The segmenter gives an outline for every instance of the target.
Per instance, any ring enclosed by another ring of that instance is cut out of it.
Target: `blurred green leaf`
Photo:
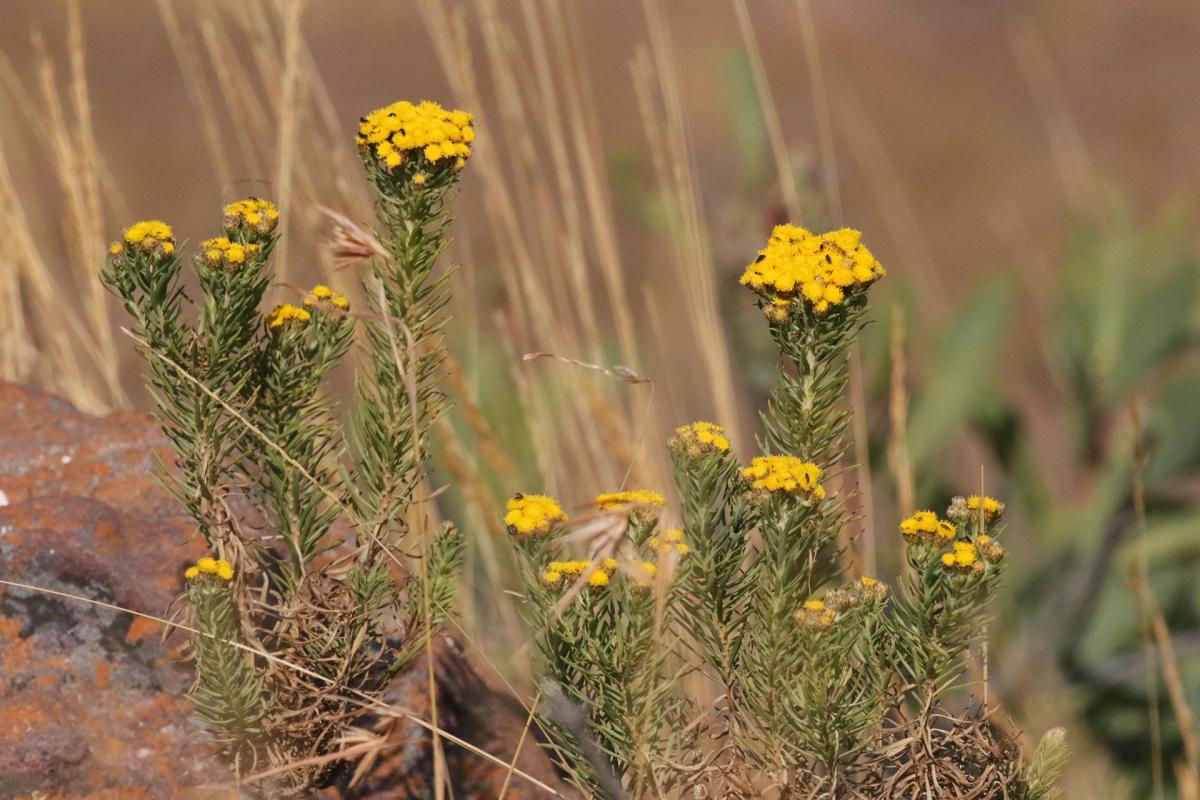
[[[1194,322],[1197,260],[1183,248],[1187,238],[1175,217],[1165,217],[1152,231],[1137,230],[1125,216],[1104,230],[1082,229],[1077,232],[1065,273],[1059,305],[1059,344],[1078,396],[1093,414],[1121,402],[1162,360],[1188,341]]]
[[[1200,468],[1200,415],[1197,410],[1200,399],[1200,367],[1193,367],[1175,376],[1164,386],[1153,407],[1147,423],[1149,458],[1146,471],[1146,483],[1149,488],[1156,488],[1182,474]]]
[[[763,112],[761,108],[749,58],[743,50],[738,49],[722,52],[717,64],[728,123],[732,133],[738,176],[745,189],[761,189],[766,181],[769,165],[767,139]]]
[[[1008,280],[997,279],[986,284],[964,303],[941,337],[924,385],[914,393],[908,433],[910,453],[914,468],[921,473],[954,431],[963,425],[974,413],[989,405],[994,391],[995,359],[1007,322],[1013,291]]]

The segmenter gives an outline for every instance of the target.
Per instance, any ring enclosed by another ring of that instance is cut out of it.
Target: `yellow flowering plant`
[[[584,710],[589,737],[579,737],[574,725],[560,715],[543,715],[541,725],[553,735],[552,746],[564,771],[582,788],[608,796],[620,792],[623,781],[635,797],[649,794],[655,778],[655,762],[671,750],[673,731],[681,721],[683,705],[670,664],[675,634],[663,610],[677,596],[686,549],[677,530],[654,536],[665,499],[658,492],[640,489],[600,494],[594,501],[593,521],[620,533],[627,545],[608,555],[595,551],[587,558],[565,558],[566,518],[556,500],[540,495],[518,495],[509,502],[506,520],[520,559],[528,603],[523,608],[533,637],[536,671],[551,681],[544,688],[553,698]]]
[[[835,480],[845,469],[847,352],[862,326],[868,288],[886,273],[855,231],[844,229],[823,234],[779,225],[740,281],[755,292],[780,353],[779,375],[763,417],[762,453],[741,465],[727,433],[711,421],[680,426],[669,440],[683,527],[659,528],[668,510],[662,494],[640,489],[598,495],[594,512],[568,524],[557,503],[536,495],[513,498],[506,519],[522,568],[540,690],[561,701],[539,716],[561,767],[587,795],[635,797],[686,796],[865,798],[974,796],[1037,799],[1048,796],[1064,750],[1060,737],[1048,735],[1034,760],[1025,764],[991,727],[982,709],[955,716],[942,702],[961,682],[966,652],[981,636],[1005,556],[997,540],[1004,504],[983,496],[956,497],[943,518],[931,510],[918,511],[898,525],[907,560],[895,590],[874,577],[843,578],[837,535],[852,523],[851,493]],[[679,679],[690,672],[711,683],[716,704],[699,705]],[[577,539],[571,524],[594,535],[588,552],[571,560],[561,552]]]
[[[220,234],[203,240],[191,261],[200,295],[189,295],[173,230],[161,221],[139,221],[111,246],[101,279],[129,311],[164,430],[174,449],[174,470],[164,470],[164,481],[190,514],[212,553],[185,571],[185,597],[197,634],[191,643],[197,681],[190,695],[202,723],[221,745],[239,774],[282,767],[259,787],[264,796],[305,795],[333,779],[339,762],[311,758],[332,751],[361,709],[352,695],[375,696],[415,655],[450,611],[463,545],[453,526],[426,521],[417,488],[426,480],[430,427],[443,411],[439,381],[448,274],[435,271],[448,224],[448,196],[459,177],[474,138],[470,115],[427,103],[397,103],[363,118],[359,138],[366,175],[377,191],[382,256],[374,259],[362,282],[368,314],[353,314],[348,296],[323,283],[263,314],[280,216],[273,202],[247,197],[224,207]],[[324,381],[354,345],[356,328],[363,330],[350,432],[344,431]],[[566,520],[560,509],[531,506],[513,522],[531,533]]]

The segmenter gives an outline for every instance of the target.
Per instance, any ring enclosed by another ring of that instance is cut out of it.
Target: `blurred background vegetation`
[[[277,200],[285,215],[278,303],[318,277],[353,290],[354,271],[335,272],[321,244],[329,231],[322,205],[361,221],[372,217],[351,141],[358,115],[398,98],[430,98],[477,112],[480,141],[462,188],[449,263],[458,264],[449,387],[457,411],[438,429],[443,508],[471,534],[463,631],[484,658],[517,675],[521,632],[502,588],[511,586],[498,509],[513,491],[550,491],[572,506],[623,482],[668,487],[663,439],[677,424],[706,418],[728,426],[744,459],[753,454],[756,418],[774,367],[764,325],[736,279],[774,223],[789,219],[811,228],[856,226],[891,274],[873,292],[873,317],[853,365],[852,393],[861,523],[847,533],[847,560],[886,579],[900,563],[896,522],[913,507],[942,507],[951,495],[984,489],[1009,501],[1008,551],[1014,561],[974,691],[1002,708],[996,722],[1030,735],[1065,724],[1074,753],[1063,782],[1067,797],[1195,797],[1197,749],[1188,711],[1200,698],[1200,353],[1195,181],[1199,166],[1200,7],[1190,0],[994,2],[755,0],[570,4],[544,0],[341,0],[109,0],[6,0],[0,56],[0,378],[42,386],[91,411],[148,406],[120,317],[95,279],[108,241],[136,218],[162,217],[192,242],[215,233],[222,203],[253,193]],[[537,350],[604,366],[624,365],[652,382],[632,384],[557,359],[522,360]]]

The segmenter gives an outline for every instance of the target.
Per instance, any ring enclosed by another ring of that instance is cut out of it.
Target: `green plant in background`
[[[435,275],[436,259],[446,244],[447,197],[470,153],[471,115],[429,103],[400,102],[362,118],[358,141],[368,177],[378,192],[381,230],[364,291],[369,300],[352,437],[348,446],[322,382],[354,343],[355,323],[345,296],[321,284],[304,296],[302,305],[283,304],[264,318],[259,309],[268,284],[278,211],[270,202],[250,197],[225,207],[223,235],[204,241],[193,262],[202,296],[194,302],[183,287],[182,264],[171,227],[156,221],[136,223],[112,249],[102,279],[129,311],[165,432],[175,451],[174,470],[162,470],[166,484],[191,515],[213,554],[188,570],[187,600],[198,634],[194,641],[196,711],[242,775],[270,767],[294,765],[262,786],[267,795],[305,792],[329,779],[329,768],[293,764],[331,749],[347,723],[415,655],[450,609],[462,547],[450,525],[433,526],[421,495],[429,452],[427,432],[442,410],[437,388],[448,277]]]
[[[955,498],[944,520],[925,510],[900,524],[908,559],[896,592],[868,575],[831,588],[840,573],[837,535],[851,520],[852,491],[830,492],[825,484],[843,468],[847,350],[861,328],[868,287],[885,273],[853,230],[816,235],[792,225],[780,225],[741,280],[755,291],[780,353],[779,377],[764,415],[766,453],[740,468],[723,429],[704,421],[680,428],[669,442],[682,504],[683,528],[659,531],[664,498],[645,489],[599,496],[594,511],[570,530],[558,504],[548,498],[514,497],[506,521],[520,552],[543,692],[560,692],[575,702],[576,719],[553,710],[542,719],[563,765],[589,792],[654,796],[673,786],[720,796],[839,797],[958,796],[1039,798],[1049,796],[1064,750],[1060,734],[1044,739],[1042,756],[1027,766],[978,707],[956,717],[942,701],[961,682],[965,652],[982,634],[1005,554],[996,539],[1004,505],[987,497]],[[719,699],[707,709],[684,694],[679,676],[694,670],[710,681]],[[586,541],[585,559],[564,561],[564,547]]]

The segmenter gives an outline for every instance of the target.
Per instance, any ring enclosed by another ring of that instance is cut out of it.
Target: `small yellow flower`
[[[427,182],[427,176],[423,173],[418,173],[413,176],[412,180],[415,185],[422,186]]]
[[[615,510],[631,505],[645,505],[661,507],[665,505],[665,498],[660,493],[644,489],[633,490],[611,493],[602,493],[595,498],[595,505],[601,510]]]
[[[657,519],[665,503],[665,499],[661,493],[644,489],[637,489],[626,491],[600,494],[596,496],[594,502],[598,510],[611,512],[624,511],[630,514],[633,520],[642,524],[651,524]]]
[[[591,586],[600,587],[608,585],[616,565],[615,560],[609,559],[602,563],[596,563],[586,560],[564,561],[551,561],[541,575],[542,582],[550,586],[559,586],[564,579],[582,575],[587,571],[592,570],[586,582]]]
[[[186,579],[191,580],[197,578],[200,574],[200,569],[196,566],[191,566],[185,570],[184,575]]]
[[[674,453],[687,455],[694,458],[704,455],[728,452],[730,448],[730,443],[723,428],[713,423],[699,421],[677,428],[674,436],[668,441],[668,446]]]
[[[958,573],[973,573],[977,574],[983,572],[983,566],[980,562],[978,552],[975,545],[969,542],[954,542],[952,550],[941,555],[941,562],[946,568]]]
[[[204,254],[204,262],[209,265],[222,267],[228,269],[236,269],[242,266],[246,261],[248,256],[258,252],[258,247],[233,241],[226,237],[217,237],[202,242],[201,248]]]
[[[161,220],[139,221],[125,230],[124,235],[124,241],[134,251],[160,256],[171,255],[174,251],[174,241],[172,228]]]
[[[567,521],[567,516],[555,499],[544,495],[518,495],[508,501],[505,522],[511,533],[520,536],[528,536],[545,534],[555,526]]]
[[[689,551],[689,546],[683,542],[684,532],[682,529],[677,528],[666,531],[661,537],[656,536],[650,538],[648,544],[651,549],[661,554],[673,551],[680,556],[686,555]]]
[[[274,231],[279,219],[279,212],[276,206],[269,201],[253,197],[249,197],[224,206],[224,227],[228,232],[247,234],[256,237],[266,237]]]
[[[827,630],[837,620],[837,613],[834,609],[830,608],[822,600],[809,600],[804,603],[802,608],[796,612],[795,617],[802,627],[810,631],[817,632]]]
[[[826,496],[825,488],[819,483],[822,473],[821,469],[816,465],[792,456],[758,456],[753,459],[750,465],[742,469],[742,477],[749,482],[753,491],[772,494],[783,493],[793,495],[806,494],[819,501]]]
[[[292,324],[302,325],[312,319],[310,314],[306,309],[289,304],[283,304],[276,307],[268,317],[268,326],[273,331],[279,331]]]
[[[203,557],[198,560],[196,566],[200,572],[211,574],[217,572],[217,561],[210,557]]]
[[[110,255],[115,256],[121,255],[123,252],[123,248],[121,244],[116,242],[112,242],[109,247],[109,251]]]
[[[900,523],[899,529],[906,540],[912,542],[938,542],[943,543],[953,540],[957,534],[957,527],[951,522],[939,519],[935,512],[924,510],[915,513]]]
[[[325,308],[331,306],[340,310],[345,310],[349,308],[349,301],[344,295],[323,284],[318,284],[306,293],[303,304],[307,308]]]
[[[219,559],[216,563],[215,573],[221,580],[228,581],[232,580],[234,573],[232,566],[229,562],[223,559]]]
[[[992,497],[971,495],[967,498],[966,503],[968,510],[975,512],[975,516],[979,517],[979,511],[982,510],[985,522],[989,523],[1003,514],[1005,505]]]

